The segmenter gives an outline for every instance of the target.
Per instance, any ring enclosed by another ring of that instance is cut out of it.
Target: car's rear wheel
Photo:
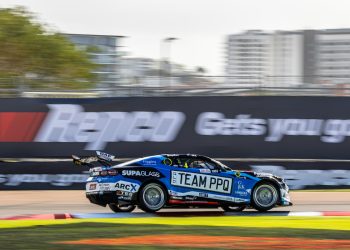
[[[111,203],[112,204],[108,204],[109,208],[114,212],[116,213],[125,212],[131,212],[137,207],[134,205],[129,204],[127,205],[122,205]]]
[[[264,212],[269,210],[275,206],[278,200],[279,195],[277,189],[272,183],[266,182],[262,182],[258,184],[257,184],[254,189],[252,193],[252,203],[253,207],[259,211],[260,211]]]
[[[139,194],[139,198],[140,208],[146,212],[155,212],[159,210],[166,204],[167,198],[167,194],[163,187],[160,185],[156,183],[149,183],[144,186],[141,190]]]
[[[227,212],[238,212],[243,211],[246,207],[246,205],[232,206],[225,205],[221,207],[223,208],[222,209]]]

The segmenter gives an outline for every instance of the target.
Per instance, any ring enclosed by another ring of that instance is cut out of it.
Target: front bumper
[[[294,204],[291,201],[288,190],[284,189],[280,189],[281,199],[281,206],[291,206]]]

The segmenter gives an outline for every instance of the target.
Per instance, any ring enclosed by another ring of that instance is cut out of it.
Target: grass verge
[[[95,222],[79,222],[79,223],[55,225],[38,225],[30,227],[12,228],[4,228],[0,229],[0,239],[1,249],[34,249],[38,250],[45,249],[52,249],[73,250],[82,249],[86,250],[95,249],[158,249],[165,248],[157,245],[150,246],[134,245],[120,246],[78,245],[60,244],[56,242],[96,238],[100,239],[107,238],[118,238],[132,236],[152,235],[157,237],[161,237],[166,234],[185,235],[200,235],[223,236],[243,236],[266,237],[287,237],[321,239],[350,239],[349,231],[345,230],[308,229],[296,228],[263,228],[231,227],[203,226],[190,226],[178,225],[134,224],[101,223]],[[181,249],[176,247],[166,247],[166,249]]]

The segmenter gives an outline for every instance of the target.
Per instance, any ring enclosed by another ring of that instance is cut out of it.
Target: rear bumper
[[[114,193],[116,192],[105,192],[101,194],[99,193],[90,193],[86,194],[87,200],[88,198],[90,202],[101,206],[105,206],[110,203],[117,203],[118,201],[118,196]]]

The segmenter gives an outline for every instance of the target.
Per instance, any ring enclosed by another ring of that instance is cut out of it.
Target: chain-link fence
[[[86,88],[83,81],[78,89],[67,89],[62,82],[56,81],[45,82],[44,80],[22,79],[18,78],[14,79],[0,79],[0,97],[15,97],[72,98],[116,97],[139,96],[211,96],[276,95],[297,95],[346,96],[350,96],[350,78],[333,78],[326,80],[320,77],[314,76],[315,81],[312,83],[305,83],[301,81],[306,77],[304,76],[229,76],[184,75],[186,76],[157,77],[151,76],[132,78],[125,78],[121,77],[115,81],[111,82],[99,82],[92,88]]]

